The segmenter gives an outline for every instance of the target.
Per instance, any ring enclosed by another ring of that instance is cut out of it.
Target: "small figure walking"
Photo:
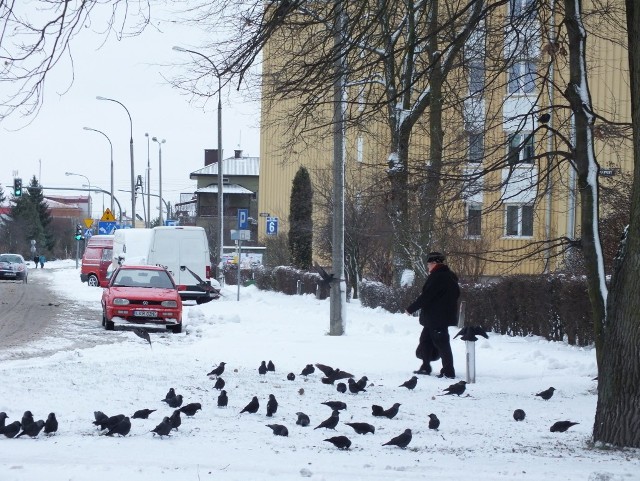
[[[36,255],[34,255],[33,262],[34,260],[35,268],[37,269],[39,262],[39,257],[36,253]]]
[[[46,261],[46,257],[44,255],[40,255],[38,259],[40,264],[40,267],[43,268]]]

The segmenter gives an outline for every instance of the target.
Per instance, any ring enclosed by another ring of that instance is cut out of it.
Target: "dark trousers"
[[[442,358],[442,366],[441,373],[448,377],[455,377],[455,372],[449,334],[447,328],[435,329],[427,326],[423,328],[416,351],[416,356],[423,361],[422,369],[431,372],[430,363]]]

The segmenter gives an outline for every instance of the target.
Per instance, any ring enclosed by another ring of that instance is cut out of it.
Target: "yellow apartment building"
[[[575,172],[562,153],[569,151],[573,125],[568,102],[563,95],[569,80],[569,55],[560,7],[556,11],[530,12],[531,0],[512,0],[479,25],[469,39],[460,59],[460,67],[451,73],[446,84],[443,158],[449,180],[439,213],[451,230],[442,249],[446,252],[467,252],[471,261],[457,264],[452,255],[450,261],[461,273],[494,276],[516,273],[538,274],[562,268],[564,259],[559,247],[548,247],[558,238],[577,239],[580,235],[580,201]],[[624,135],[624,128],[602,121],[606,119],[618,124],[630,121],[628,65],[623,17],[617,19],[601,15],[586,15],[588,77],[593,106],[598,118],[593,129],[601,183],[615,181],[632,170],[631,143]],[[307,138],[293,138],[287,125],[288,113],[296,109],[297,97],[263,104],[261,123],[261,153],[258,210],[280,218],[280,234],[286,233],[292,179],[302,164],[309,169],[316,188],[321,184],[331,170],[333,150],[331,125],[321,128]],[[345,168],[347,181],[385,192],[389,187],[386,172],[390,149],[389,132],[384,119],[369,119],[348,127],[345,136]],[[410,169],[428,168],[428,113],[413,131],[410,147]],[[273,38],[264,48],[264,73],[276,72],[284,49]],[[321,125],[331,120],[331,107],[307,121]],[[357,88],[349,88],[346,93],[354,99],[362,91]],[[260,218],[258,232],[265,233],[264,219]],[[624,16],[624,1],[618,0],[622,11],[617,14]],[[585,11],[594,5],[585,1]],[[262,91],[270,88],[266,80]]]

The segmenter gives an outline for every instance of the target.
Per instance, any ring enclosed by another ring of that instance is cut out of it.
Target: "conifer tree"
[[[312,210],[312,190],[310,177],[306,167],[300,167],[293,180],[290,201],[289,228],[288,238],[292,264],[299,269],[310,269],[312,264],[312,247],[313,233]]]

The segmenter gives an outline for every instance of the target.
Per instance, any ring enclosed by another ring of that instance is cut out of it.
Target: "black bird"
[[[265,426],[267,426],[271,428],[273,432],[274,435],[279,436],[288,436],[288,430],[284,425],[276,424],[269,424]]]
[[[3,427],[2,434],[3,434],[8,438],[13,438],[20,432],[21,428],[21,424],[19,421],[15,421]]]
[[[169,406],[170,407],[175,409],[181,406],[183,401],[183,396],[181,395],[177,395],[173,398],[169,399],[165,401]]]
[[[319,274],[321,278],[321,284],[325,286],[325,287],[329,287],[330,285],[334,280],[334,273],[330,274],[325,271],[317,262],[314,262],[314,267]]]
[[[362,376],[356,383],[359,388],[364,391],[366,384],[368,381],[368,377],[366,376]]]
[[[455,383],[444,389],[444,394],[441,395],[455,395],[459,396],[465,392],[466,388],[466,381],[461,380],[461,381]]]
[[[341,401],[327,401],[327,402],[320,403],[329,407],[333,410],[346,410],[347,408],[347,404]]]
[[[225,382],[223,378],[219,377],[218,377],[214,385],[214,388],[218,390],[220,390],[225,387]]]
[[[254,396],[250,402],[241,410],[240,414],[246,412],[252,413],[256,413],[258,411],[259,407],[259,402],[257,396]]]
[[[412,376],[411,379],[410,379],[406,381],[398,387],[405,387],[410,390],[412,390],[416,387],[418,378],[416,377],[418,376]]]
[[[481,336],[487,339],[489,338],[485,330],[482,326],[464,326],[454,337],[454,339],[459,336],[461,336],[461,340],[474,342],[478,340],[476,336]]]
[[[273,394],[269,394],[269,399],[267,403],[267,407],[266,416],[271,418],[273,414],[275,414],[278,408],[278,403],[274,395]]]
[[[365,434],[370,433],[374,434],[375,432],[375,427],[372,425],[368,423],[364,422],[355,422],[351,423],[343,423],[353,428],[356,433],[364,435]]]
[[[296,380],[295,379],[295,374],[292,372],[291,372],[287,374],[287,380],[292,381]]]
[[[536,394],[536,396],[538,396],[545,400],[549,400],[553,395],[555,390],[554,386],[549,388]]]
[[[221,390],[221,392],[218,397],[217,400],[217,406],[220,407],[226,407],[228,403],[228,399],[227,395],[226,390]]]
[[[436,415],[432,413],[433,414],[429,414],[429,418],[430,418],[428,425],[429,429],[435,430],[439,430],[438,429],[440,425],[440,421]]]
[[[331,415],[331,416],[322,422],[316,427],[315,426],[314,430],[319,428],[334,429],[334,431],[339,421],[339,411],[335,410],[334,409]]]
[[[119,414],[107,418],[107,419],[103,421],[99,424],[100,428],[100,430],[104,430],[105,429],[109,430],[111,429],[118,424],[123,420],[124,420],[125,416],[124,414]]]
[[[265,375],[268,370],[265,361],[262,361],[261,364],[258,369],[258,373],[261,375]]]
[[[207,376],[219,376],[224,372],[226,363],[224,362],[220,362],[217,367],[207,374]]]
[[[304,427],[308,426],[310,424],[310,420],[309,416],[302,412],[297,412],[298,420],[297,418],[296,424],[301,426]]]
[[[131,427],[131,423],[129,417],[124,417],[120,422],[108,430],[108,432],[104,434],[108,436],[113,436],[114,434],[118,434],[121,436],[126,436],[130,431]]]
[[[349,378],[350,377],[354,377],[353,374],[347,373],[349,372],[342,371],[338,368],[333,368],[324,364],[316,363],[315,366],[324,373],[325,377],[328,382],[322,381],[329,384],[333,384],[336,380]]]
[[[7,418],[8,417],[6,413],[4,412],[0,412],[0,434],[1,434],[3,429],[5,426],[5,421]]]
[[[360,388],[356,382],[353,378],[349,378],[348,381],[348,385],[349,391],[353,394],[357,394],[360,392],[366,392],[365,388]]]
[[[94,411],[94,420],[93,424],[97,426],[100,426],[100,429],[105,429],[101,426],[108,420],[109,417],[101,411]]]
[[[347,389],[347,387],[345,383],[341,382],[336,385],[336,387],[337,391],[341,393],[345,393]]]
[[[189,417],[194,416],[197,412],[197,411],[202,409],[201,404],[202,403],[190,403],[181,407],[179,410],[187,416]]]
[[[389,441],[383,444],[383,446],[394,445],[404,449],[408,446],[412,439],[412,434],[411,429],[406,429],[403,433],[393,438]]]
[[[552,116],[548,113],[544,113],[538,117],[538,122],[545,124],[548,123],[551,117]]]
[[[139,337],[145,340],[149,343],[149,344],[152,349],[152,345],[149,333],[145,330],[140,328],[133,328],[133,333],[137,335]]]
[[[51,412],[48,416],[46,422],[45,420],[44,429],[45,434],[50,435],[51,435],[57,432],[58,428],[58,422],[56,418],[55,413]]]
[[[180,414],[182,412],[178,409],[176,409],[169,418],[172,428],[178,430],[178,429],[182,422]]]
[[[270,359],[267,364],[267,371],[275,372],[275,368],[274,364]]]
[[[315,369],[313,365],[311,364],[307,364],[303,369],[300,374],[300,375],[307,376],[315,372]]]
[[[160,400],[163,402],[167,402],[170,399],[172,399],[176,397],[176,394],[174,388],[170,388],[166,395],[164,399]]]
[[[15,437],[19,437],[25,434],[33,438],[38,435],[45,425],[45,421],[40,420],[29,423],[26,427],[23,424],[22,431]]]
[[[27,410],[28,411],[25,411],[22,418],[21,423],[23,430],[24,430],[26,426],[34,422],[34,419],[32,414],[31,411]]]
[[[345,436],[336,436],[323,440],[332,443],[333,445],[339,449],[344,450],[348,450],[351,445],[351,441]]]
[[[567,421],[566,421],[558,421],[553,424],[550,428],[551,433],[552,432],[565,432],[571,427],[580,423],[575,422]]]
[[[376,405],[372,405],[372,416],[386,417],[392,420],[397,414],[399,409],[400,403],[396,403],[386,410],[380,406]]]
[[[156,411],[156,409],[140,409],[142,410],[138,410],[133,414],[132,418],[135,419],[148,419],[148,416],[152,413]]]
[[[164,417],[161,423],[156,426],[151,432],[158,435],[162,438],[162,436],[169,436],[172,429],[173,429],[172,424],[169,417]]]
[[[524,420],[526,415],[524,410],[520,409],[516,409],[515,411],[514,409],[513,416],[514,420],[518,421],[522,421]]]

